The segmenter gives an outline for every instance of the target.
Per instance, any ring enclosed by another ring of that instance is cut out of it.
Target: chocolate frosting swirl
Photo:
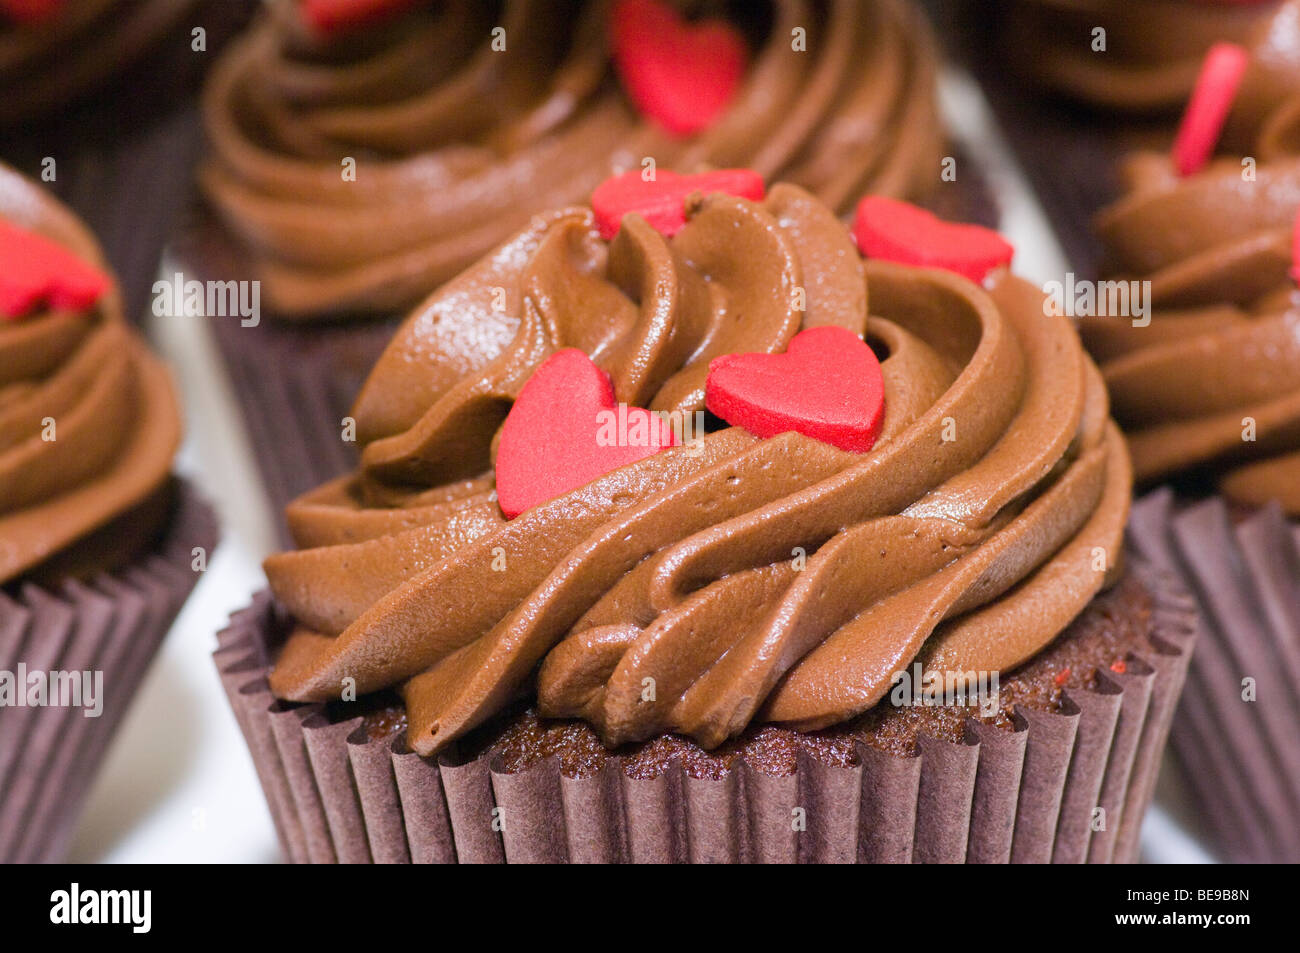
[[[1145,153],[1133,155],[1124,171],[1125,195],[1099,215],[1097,227],[1120,280],[1149,279],[1153,314],[1149,327],[1134,327],[1129,317],[1085,317],[1080,326],[1086,345],[1099,360],[1113,399],[1115,416],[1127,433],[1138,482],[1149,483],[1191,470],[1217,474],[1222,492],[1250,505],[1278,499],[1292,515],[1300,515],[1300,297],[1291,274],[1292,230],[1300,205],[1300,95],[1293,95],[1268,118],[1252,156],[1257,164],[1253,182],[1244,176],[1241,157],[1221,157],[1187,179],[1178,177],[1168,156]]]
[[[114,520],[149,502],[165,486],[180,437],[179,409],[169,374],[125,323],[118,289],[113,287],[88,315],[47,310],[16,320],[0,320],[0,585],[38,568]],[[61,244],[102,270],[107,267],[93,237],[75,217],[32,182],[0,165],[0,217]],[[53,439],[44,439],[48,418],[54,421]]]
[[[286,318],[311,318],[323,312],[406,308],[527,224],[533,214],[584,200],[611,171],[637,167],[649,155],[662,167],[690,173],[706,166],[742,166],[804,185],[839,211],[865,191],[899,196],[917,193],[933,180],[941,139],[934,103],[935,59],[929,30],[919,13],[897,0],[777,0],[753,13],[750,66],[731,106],[711,128],[691,138],[673,139],[632,109],[608,62],[606,2],[510,0],[499,4],[445,0],[355,35],[325,39],[309,33],[289,3],[274,3],[243,40],[225,53],[206,89],[203,116],[216,156],[201,177],[215,208],[255,257],[268,305]],[[807,52],[792,50],[792,29],[806,29]],[[491,50],[491,30],[506,29],[506,51]],[[343,158],[358,162],[355,181],[342,180]]]
[[[811,729],[847,720],[880,700],[895,673],[917,658],[942,671],[1000,670],[1027,660],[1067,625],[1103,584],[1119,552],[1131,485],[1129,463],[1100,379],[1067,319],[1044,315],[1042,292],[1003,271],[984,289],[950,273],[862,260],[832,211],[796,185],[780,184],[759,204],[719,193],[688,202],[688,225],[669,241],[631,214],[611,243],[602,242],[585,207],[548,213],[424,302],[405,322],[367,380],[354,411],[364,448],[361,469],[292,503],[287,516],[301,549],[275,555],[264,563],[273,590],[299,621],[270,675],[272,690],[285,700],[323,700],[395,686],[406,700],[411,748],[428,756],[491,716],[516,695],[535,691],[543,714],[586,718],[610,745],[675,730],[711,747],[758,721]],[[618,398],[663,410],[699,411],[709,359],[730,352],[778,352],[801,329],[829,323],[860,333],[882,357],[886,407],[883,433],[869,454],[853,454],[793,432],[762,440],[732,426],[627,465],[506,522],[492,493],[494,437],[523,381],[556,348],[579,346],[611,375]],[[494,289],[505,289],[505,308],[493,308]]]
[[[1106,108],[1140,112],[1181,110],[1191,92],[1207,50],[1214,42],[1227,41],[1243,45],[1251,53],[1251,63],[1229,131],[1230,140],[1245,143],[1280,97],[1300,86],[1300,0],[1240,3],[1193,0],[1017,0],[1008,11],[1007,45],[1036,77],[1056,91]],[[1106,50],[1093,50],[1093,30],[1099,27],[1106,30]]]
[[[49,20],[30,25],[16,24],[0,13],[0,126],[36,117],[91,90],[119,69],[140,57],[194,6],[193,0],[68,0]]]

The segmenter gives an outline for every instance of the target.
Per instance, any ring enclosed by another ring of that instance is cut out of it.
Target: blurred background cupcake
[[[61,859],[81,803],[110,738],[155,652],[217,541],[213,514],[188,486],[170,474],[181,431],[178,403],[169,374],[126,323],[117,286],[92,235],[72,214],[32,182],[0,166],[0,421],[0,695],[9,709],[0,721],[0,860],[48,861]]]
[[[268,308],[284,319],[313,319],[348,311],[389,311],[410,306],[523,226],[534,213],[585,199],[600,180],[653,158],[658,167],[687,173],[709,165],[739,165],[801,184],[841,211],[863,192],[916,197],[936,182],[942,137],[934,105],[935,58],[928,30],[916,11],[896,0],[856,4],[701,4],[694,22],[659,0],[547,3],[512,0],[502,3],[387,3],[360,24],[329,17],[334,4],[275,2],[221,62],[206,91],[205,120],[214,153],[203,186],[226,225],[241,238],[258,267]]]
[[[295,861],[1130,861],[1189,654],[1193,620],[1176,582],[1123,556],[1132,473],[1100,379],[1066,318],[1045,312],[1042,292],[1008,273],[1011,247],[989,230],[948,225],[915,207],[874,197],[860,204],[853,234],[809,191],[779,183],[760,200],[751,177],[731,172],[749,197],[714,191],[687,199],[684,220],[649,213],[671,199],[606,182],[585,208],[551,212],[449,283],[408,316],[375,366],[354,407],[362,466],[295,501],[287,514],[298,546],[265,562],[271,590],[223,631],[216,660],[260,775],[286,854]],[[663,410],[683,427],[679,436],[602,444],[594,414],[620,400],[625,418]]]
[[[948,32],[984,86],[1012,146],[1030,178],[1076,273],[1089,279],[1097,277],[1104,249],[1092,228],[1092,217],[1125,189],[1118,170],[1127,155],[1137,149],[1167,149],[1211,44],[1230,41],[1246,51],[1249,64],[1222,136],[1225,147],[1244,153],[1255,146],[1262,127],[1281,101],[1300,87],[1300,5],[1291,0],[1240,3],[1197,0],[1021,0],[995,5],[960,0],[937,0],[961,28]]]
[[[1248,134],[1285,94],[1300,86],[1300,55],[1295,36],[1300,26],[1300,5],[1293,0],[1261,0],[1257,2],[1218,2],[1202,0],[1015,0],[1005,5],[1005,48],[1018,52],[1011,64],[1057,95],[1112,113],[1162,115],[1168,122],[1176,119],[1191,93],[1207,51],[1215,42],[1233,42],[1246,48],[1253,66],[1239,98],[1233,125]]]
[[[136,323],[145,312],[161,254],[192,195],[195,168],[202,153],[202,137],[197,116],[196,91],[223,44],[252,15],[258,0],[8,0],[0,4],[0,158],[35,180],[73,209],[101,240],[120,287],[126,319]]]
[[[1249,75],[1245,48],[1216,47],[1203,70],[1205,96],[1194,96],[1173,151],[1135,153],[1123,166],[1124,194],[1096,219],[1109,277],[1142,289],[1148,310],[1143,318],[1086,316],[1079,320],[1084,342],[1101,363],[1117,418],[1126,431],[1140,487],[1170,484],[1141,500],[1135,511],[1134,541],[1149,557],[1182,574],[1201,602],[1204,628],[1174,739],[1202,817],[1210,818],[1221,854],[1234,860],[1293,861],[1300,859],[1300,758],[1291,739],[1300,713],[1295,677],[1300,667],[1300,384],[1300,231],[1300,87],[1293,85],[1259,122],[1256,139],[1244,148],[1194,138],[1217,92],[1231,98],[1233,76]]]

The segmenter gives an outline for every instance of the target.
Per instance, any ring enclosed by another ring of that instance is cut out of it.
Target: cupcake
[[[690,173],[705,165],[742,165],[801,184],[842,212],[863,190],[902,196],[919,194],[937,179],[941,137],[934,107],[935,59],[928,27],[918,13],[901,2],[734,5],[728,19],[688,22],[662,0],[548,3],[391,2],[361,22],[335,14],[336,4],[273,2],[245,37],[223,57],[205,92],[204,117],[214,155],[202,179],[213,206],[254,259],[268,309],[284,319],[310,320],[329,313],[391,311],[413,305],[547,209],[582,200],[611,172],[637,168],[650,156],[659,167]]]
[[[39,0],[23,3],[6,3],[0,11],[0,126],[6,126],[45,115],[88,93],[148,53],[198,5],[194,0]]]
[[[1217,157],[1198,167],[1186,168],[1185,154],[1136,153],[1125,166],[1125,194],[1100,214],[1096,226],[1117,281],[1139,283],[1149,308],[1142,318],[1084,316],[1079,328],[1110,389],[1115,417],[1126,431],[1139,486],[1158,489],[1138,504],[1134,540],[1147,555],[1184,576],[1202,604],[1204,633],[1190,677],[1194,685],[1174,734],[1205,818],[1216,818],[1213,832],[1222,855],[1237,860],[1300,860],[1300,752],[1291,736],[1300,708],[1293,678],[1300,625],[1300,571],[1294,534],[1300,514],[1300,299],[1293,227],[1300,212],[1300,96],[1294,92],[1266,118],[1248,154],[1220,146]]]
[[[121,301],[93,237],[68,210],[12,170],[0,168],[0,394],[0,598],[0,707],[14,708],[0,719],[0,784],[5,792],[0,814],[0,861],[60,860],[82,800],[120,717],[215,543],[214,515],[170,469],[180,436],[179,410],[170,375],[123,320]]]
[[[8,165],[39,181],[67,205],[101,238],[119,286],[127,320],[138,321],[147,311],[162,252],[194,191],[194,167],[201,155],[202,134],[195,117],[199,84],[222,44],[249,18],[258,0],[16,0],[0,4],[0,154]]]
[[[904,203],[874,196],[860,203],[853,234],[809,191],[733,169],[684,186],[618,177],[594,190],[592,204],[549,212],[432,295],[408,317],[376,364],[355,402],[360,468],[296,500],[287,514],[298,547],[266,560],[270,589],[221,634],[217,660],[289,858],[301,861],[509,860],[1130,861],[1188,656],[1192,629],[1186,597],[1168,577],[1122,552],[1132,474],[1099,377],[1065,318],[1045,312],[1043,293],[1008,272],[1012,249],[993,231],[945,222]]]
[[[1254,66],[1239,103],[1237,121],[1244,130],[1254,127],[1280,96],[1300,84],[1300,54],[1294,43],[1295,24],[1300,21],[1300,4],[1293,0],[1264,0],[1260,2],[1205,2],[1201,0],[1015,0],[1007,9],[1006,45],[1020,52],[1019,63],[1036,80],[1054,92],[1109,112],[1177,115],[1191,93],[1207,50],[1216,42],[1233,42],[1249,50]]]
[[[995,5],[959,0],[941,0],[958,8],[964,25],[953,34],[985,90],[1007,138],[1031,182],[1075,274],[1091,280],[1099,276],[1104,251],[1091,226],[1096,212],[1116,199],[1122,188],[1118,168],[1134,150],[1166,149],[1210,47],[1230,41],[1244,51],[1249,65],[1222,135],[1225,145],[1244,153],[1255,145],[1262,125],[1281,99],[1300,87],[1300,50],[1293,40],[1300,4],[1287,0],[1242,3],[1199,0],[1021,0]]]

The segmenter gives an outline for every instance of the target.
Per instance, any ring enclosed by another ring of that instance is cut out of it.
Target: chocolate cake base
[[[87,706],[44,704],[20,704],[10,698],[0,720],[0,862],[55,862],[63,859],[86,795],[111,740],[164,636],[201,574],[194,568],[196,547],[209,559],[217,540],[216,515],[190,486],[179,484],[163,531],[142,554],[110,571],[91,571],[81,563],[82,574],[56,583],[21,580],[0,590],[0,677],[16,678],[21,670],[46,682],[47,673],[102,673],[102,693],[97,698],[98,716],[86,717]]]
[[[353,704],[293,705],[274,700],[265,680],[289,621],[266,593],[220,634],[216,662],[259,773],[285,853],[295,862],[701,862],[705,861],[898,862],[1105,862],[1134,860],[1140,826],[1188,661],[1194,627],[1189,598],[1168,575],[1136,564],[1043,653],[1000,681],[997,709],[982,716],[968,707],[879,705],[855,722],[811,734],[763,726],[709,753],[683,737],[667,736],[610,751],[583,722],[544,720],[528,709],[510,712],[466,738],[453,753],[425,760],[406,749],[401,705],[377,695]]]
[[[1199,634],[1185,694],[1174,722],[1171,747],[1182,766],[1197,814],[1220,856],[1231,862],[1300,863],[1300,748],[1295,739],[1300,717],[1300,526],[1288,520],[1276,504],[1252,511],[1235,511],[1219,497],[1188,498],[1164,487],[1135,503],[1131,533],[1134,545],[1149,559],[1180,577],[1199,605]]]

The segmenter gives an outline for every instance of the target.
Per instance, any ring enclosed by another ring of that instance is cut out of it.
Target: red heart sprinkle
[[[665,170],[657,171],[655,180],[645,181],[640,172],[634,170],[605,179],[592,193],[591,202],[601,237],[610,241],[617,233],[624,215],[635,212],[643,216],[649,224],[666,237],[674,236],[686,223],[684,207],[686,198],[697,191],[704,194],[722,192],[756,201],[764,197],[764,182],[757,173],[747,169],[726,169],[685,176]]]
[[[341,34],[360,29],[397,15],[415,6],[420,0],[301,0],[301,12],[308,25],[323,34]]]
[[[689,24],[672,7],[657,0],[619,0],[611,15],[610,40],[614,62],[630,99],[642,114],[652,118],[674,136],[689,136],[710,126],[726,109],[736,93],[747,67],[748,53],[743,36],[731,24],[716,19]]]
[[[0,0],[0,13],[15,23],[26,25],[36,25],[49,20],[58,14],[64,6],[65,0]]]
[[[110,280],[105,274],[64,247],[43,236],[0,219],[0,317],[11,320],[20,317],[46,302],[54,309],[80,312],[88,310],[110,286]]]
[[[1173,159],[1178,175],[1188,176],[1203,168],[1212,155],[1249,64],[1249,52],[1237,44],[1221,42],[1213,45],[1207,53],[1180,125],[1173,147]]]
[[[861,338],[845,328],[831,325],[809,328],[794,336],[783,354],[746,353],[719,356],[711,361],[706,384],[706,407],[716,415],[765,439],[784,432],[795,431],[849,451],[862,453],[870,450],[880,433],[884,414],[884,389],[880,364],[871,348]]]
[[[652,455],[677,442],[671,426],[662,417],[647,410],[617,404],[611,379],[581,350],[567,347],[554,353],[529,377],[503,424],[496,460],[496,487],[501,510],[509,518],[584,485],[613,470]]]
[[[1015,249],[997,232],[977,225],[945,222],[926,210],[905,202],[878,196],[866,196],[857,206],[852,232],[860,252],[866,257],[913,265],[945,269],[964,276],[980,284],[992,269],[1011,263]]]

